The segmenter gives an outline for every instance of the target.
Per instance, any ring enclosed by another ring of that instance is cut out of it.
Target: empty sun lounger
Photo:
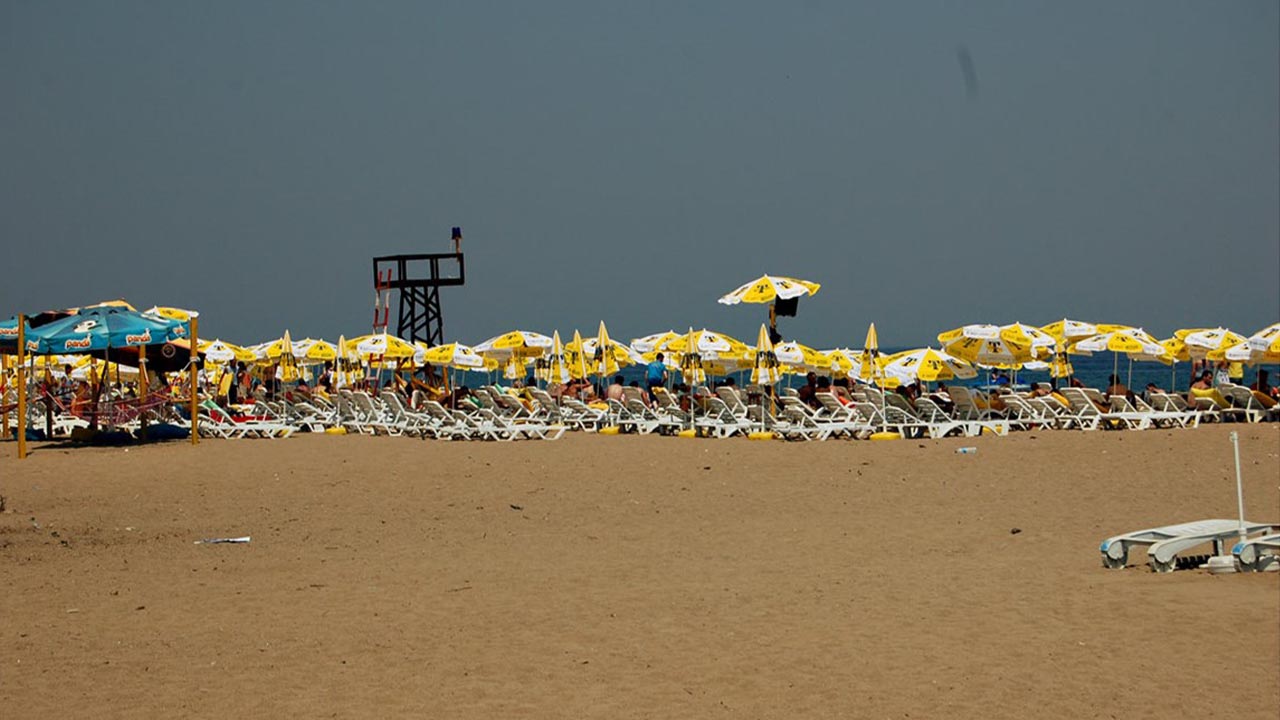
[[[1280,534],[1272,533],[1249,540],[1238,542],[1232,549],[1232,554],[1238,561],[1242,570],[1256,572],[1264,571],[1273,566],[1280,566]]]
[[[1149,563],[1155,572],[1168,572],[1174,569],[1177,555],[1183,551],[1210,542],[1215,545],[1215,554],[1221,555],[1226,541],[1240,537],[1240,521],[1232,519],[1208,519],[1132,532],[1106,539],[1100,545],[1103,565],[1108,568],[1123,568],[1126,564],[1130,548],[1137,546],[1147,546]],[[1246,521],[1244,528],[1246,536],[1269,531],[1280,526]]]

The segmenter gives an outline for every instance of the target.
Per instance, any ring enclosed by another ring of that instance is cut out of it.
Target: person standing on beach
[[[664,362],[665,357],[663,353],[658,353],[654,361],[648,364],[646,368],[646,381],[649,395],[651,401],[656,402],[656,396],[653,390],[654,387],[665,386],[667,379],[667,369]]]

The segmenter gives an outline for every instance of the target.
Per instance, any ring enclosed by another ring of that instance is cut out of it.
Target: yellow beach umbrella
[[[1068,353],[1089,355],[1094,352],[1107,351],[1135,356],[1140,355],[1160,356],[1164,350],[1159,341],[1141,328],[1121,327],[1121,328],[1103,332],[1091,337],[1072,343],[1068,348]]]
[[[1225,358],[1232,361],[1254,363],[1280,363],[1280,323],[1276,323],[1260,330],[1249,337],[1243,342],[1227,350],[1224,354]]]
[[[603,378],[618,372],[619,364],[615,356],[605,323],[601,320],[599,326],[596,341],[596,346],[593,350],[593,371]],[[587,348],[583,347],[584,353]]]
[[[1104,325],[1068,319],[1064,319],[1042,326],[1040,329],[1059,343],[1065,346],[1073,342],[1097,335],[1101,332],[1105,332],[1116,329],[1121,326]]]
[[[537,362],[537,377],[545,382],[563,384],[568,383],[571,377],[566,357],[565,349],[559,335],[558,330],[554,330],[552,338],[553,343],[550,352]]]
[[[794,341],[787,341],[773,347],[773,351],[784,372],[801,373],[814,372],[826,375],[831,373],[833,369],[831,357],[824,353]]]
[[[1192,359],[1202,359],[1212,354],[1216,354],[1215,359],[1221,360],[1228,349],[1245,342],[1246,337],[1222,327],[1210,329],[1196,329],[1181,335],[1175,332],[1175,337],[1180,337]]]
[[[669,352],[675,352],[679,358],[679,366],[685,383],[690,386],[706,383],[706,369],[702,354],[697,351],[698,343],[698,334],[690,327],[680,343],[686,348],[693,348],[693,351],[679,352],[669,348]]]
[[[918,380],[925,382],[936,382],[940,380],[965,379],[976,377],[977,373],[968,362],[950,355],[943,351],[927,347],[898,353],[885,358],[883,369],[886,376],[905,383]]]
[[[819,283],[787,277],[765,275],[749,282],[718,299],[721,304],[734,305],[744,302],[749,303],[768,303],[780,298],[787,299],[816,294],[821,287]]]
[[[631,348],[642,355],[648,355],[652,352],[657,351],[659,347],[663,347],[681,335],[675,331],[668,331],[664,332],[648,334],[643,337],[638,337],[631,341]]]
[[[754,349],[751,377],[752,382],[759,385],[773,385],[777,383],[781,374],[781,368],[766,326],[762,323],[759,333],[757,343]]]
[[[833,374],[840,377],[857,378],[861,376],[861,369],[862,351],[845,348],[838,348],[830,350],[823,351],[830,361]]]
[[[302,364],[314,364],[334,361],[337,357],[337,350],[336,346],[324,340],[309,338],[292,343],[292,355]]]
[[[1002,333],[1000,327],[989,324],[972,324],[939,334],[937,338],[945,353],[969,362],[988,366],[1005,367],[1015,367],[1034,359],[1030,339],[1023,343],[1017,343],[1013,339],[1019,336],[1011,333],[1007,339]]]
[[[152,315],[174,320],[181,322],[188,322],[193,318],[199,317],[199,312],[195,311],[172,307],[155,306],[143,312],[143,314]]]
[[[566,345],[566,352],[569,368],[573,377],[580,379],[584,379],[588,377],[589,373],[589,364],[583,349],[583,341],[578,330],[575,329],[573,339],[568,347]]]
[[[1014,345],[1030,347],[1032,356],[1042,357],[1050,353],[1057,343],[1057,339],[1052,335],[1037,327],[1016,322],[1000,327],[1000,336],[1002,340]]]
[[[680,334],[672,330],[660,332],[640,338],[636,338],[631,341],[631,347],[638,352],[646,355],[654,352],[661,347],[680,336]]]
[[[691,331],[671,340],[657,350],[668,351],[679,353],[696,352],[705,360],[735,360],[744,356],[749,349],[746,344],[725,334],[704,329]]]
[[[858,378],[868,383],[877,377],[884,378],[880,372],[878,338],[874,322],[869,327],[858,369]]]
[[[257,359],[255,354],[249,349],[217,339],[210,341],[198,340],[198,350],[205,355],[206,360],[215,364],[222,364],[230,362],[240,362],[251,363]]]
[[[485,359],[468,346],[457,342],[433,347],[429,347],[423,343],[414,343],[419,351],[414,357],[415,364],[420,365],[426,364],[470,371],[482,372],[489,368]]]
[[[279,356],[279,379],[283,382],[295,382],[300,376],[296,359],[292,352],[282,352]],[[286,330],[282,339],[282,348],[292,348],[292,343],[288,330]]]
[[[132,381],[137,380],[139,373],[137,368],[126,366],[110,361],[106,361],[87,355],[77,356],[77,360],[72,367],[71,378],[76,380],[95,381],[99,378],[109,379],[118,378],[122,380]]]
[[[335,365],[337,370],[334,380],[334,386],[339,389],[353,386],[364,378],[364,373],[344,336],[340,336],[336,346],[337,356]]]
[[[409,342],[385,332],[361,336],[347,341],[347,352],[363,358],[380,357],[387,360],[412,359],[417,352],[417,348]]]
[[[481,355],[505,359],[512,356],[523,358],[530,358],[539,357],[552,347],[552,338],[535,332],[515,330],[489,339],[475,346],[474,350]]]

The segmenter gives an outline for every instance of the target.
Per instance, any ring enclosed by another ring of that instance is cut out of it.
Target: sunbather
[[[1269,409],[1275,407],[1280,399],[1280,388],[1271,387],[1268,382],[1268,372],[1264,369],[1259,368],[1256,381],[1248,387],[1256,399],[1265,407]]]
[[[1213,384],[1213,372],[1207,369],[1202,371],[1200,375],[1190,386],[1187,396],[1187,400],[1190,405],[1195,406],[1197,398],[1209,398],[1218,408],[1227,408],[1231,405],[1217,388]]]

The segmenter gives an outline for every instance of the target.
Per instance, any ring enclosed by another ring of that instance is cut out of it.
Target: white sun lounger
[[[1147,546],[1150,567],[1157,572],[1168,572],[1174,569],[1177,555],[1183,551],[1210,542],[1215,545],[1215,554],[1221,555],[1226,541],[1240,537],[1240,522],[1236,519],[1207,519],[1131,532],[1106,539],[1100,545],[1103,565],[1108,568],[1123,568],[1126,564],[1130,548],[1137,546]],[[1246,521],[1244,527],[1246,535],[1269,531],[1276,525]]]
[[[1243,570],[1255,572],[1265,571],[1272,566],[1280,566],[1280,533],[1272,533],[1249,540],[1238,542],[1232,549],[1232,554],[1238,561]]]

